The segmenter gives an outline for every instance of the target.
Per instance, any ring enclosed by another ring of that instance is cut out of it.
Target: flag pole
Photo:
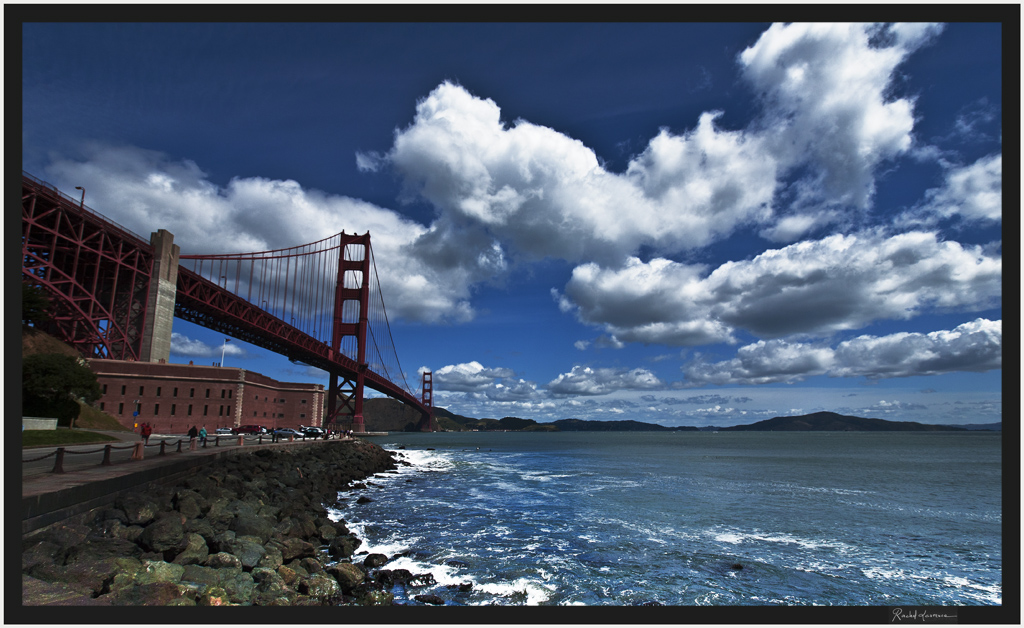
[[[225,338],[223,343],[222,346],[222,357],[220,365],[222,368],[225,354],[226,345],[229,341],[229,339]]]

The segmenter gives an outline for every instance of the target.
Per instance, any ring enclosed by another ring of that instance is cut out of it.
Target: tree
[[[23,325],[32,325],[47,321],[50,317],[47,311],[52,303],[41,287],[22,282],[22,317]]]
[[[42,353],[24,356],[22,367],[23,383],[23,416],[52,416],[57,418],[59,423],[70,425],[78,415],[78,399],[90,404],[102,396],[102,390],[95,375],[80,358],[54,353]]]

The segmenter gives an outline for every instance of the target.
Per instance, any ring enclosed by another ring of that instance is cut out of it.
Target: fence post
[[[165,455],[165,441],[161,440],[160,445],[160,450],[158,455],[162,456]]]
[[[258,437],[258,444],[262,445],[262,433],[260,433]]]
[[[111,466],[111,455],[112,445],[107,444],[104,449],[104,457],[101,463],[102,466]]]
[[[52,469],[52,473],[64,474],[63,465],[63,460],[65,451],[65,447],[58,447],[56,451],[56,456],[54,468]]]
[[[215,437],[215,447],[219,447],[219,435],[218,435],[216,436]]]
[[[244,444],[244,436],[240,434],[238,435],[237,444],[239,446],[243,446]]]
[[[177,447],[176,452],[181,454],[182,450],[182,439],[178,438],[180,439],[177,442]]]
[[[144,450],[145,442],[140,440],[141,441],[136,442],[134,450],[131,456],[131,460],[142,460],[144,456]]]

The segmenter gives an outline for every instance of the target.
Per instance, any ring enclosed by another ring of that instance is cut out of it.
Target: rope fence
[[[135,443],[123,446],[115,446],[108,443],[101,448],[89,450],[69,450],[65,447],[57,447],[55,451],[35,458],[23,459],[23,464],[41,461],[51,457],[55,457],[54,468],[49,472],[60,474],[65,473],[63,466],[64,458],[66,454],[79,455],[104,453],[103,461],[98,466],[111,466],[111,450],[135,450],[131,457],[131,461],[142,460],[144,449],[148,447],[159,447],[158,457],[167,455],[167,445],[176,446],[175,453],[183,453],[182,445],[187,441],[182,437],[176,441],[170,442],[164,439],[152,443],[142,440]],[[249,436],[239,434],[227,438],[236,446],[242,446],[247,442],[262,445],[266,435],[271,443],[288,442],[283,436],[258,434]],[[202,440],[201,447],[206,448],[212,439],[214,448],[220,446],[221,435],[216,435]],[[188,439],[189,450],[196,450],[200,445],[200,438]],[[304,435],[300,440],[304,441],[308,439]],[[315,436],[309,440],[319,440]]]

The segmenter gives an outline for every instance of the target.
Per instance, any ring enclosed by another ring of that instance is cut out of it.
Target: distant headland
[[[667,426],[631,420],[598,421],[574,418],[562,419],[548,423],[539,423],[535,420],[513,417],[478,419],[455,414],[443,408],[434,408],[440,430],[449,431],[511,431],[534,432],[619,431],[838,431],[1001,431],[1001,423],[966,425],[938,425],[851,416],[830,412],[819,412],[796,416],[776,417],[749,424],[724,427]],[[389,399],[367,399],[364,406],[364,416],[368,428],[377,431],[398,431],[415,430],[415,416],[399,402]]]

